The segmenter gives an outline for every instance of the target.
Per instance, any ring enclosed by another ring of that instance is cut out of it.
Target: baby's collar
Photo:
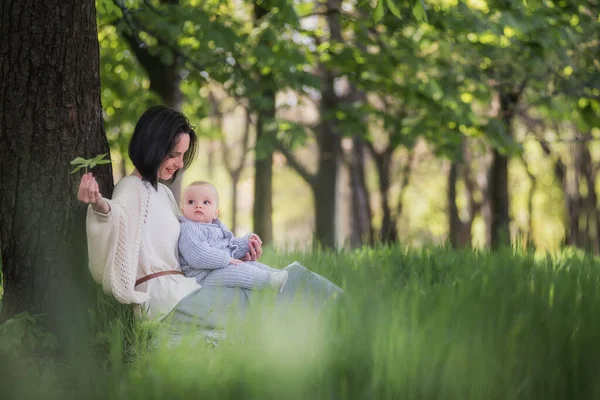
[[[179,215],[178,218],[181,223],[188,222],[192,223],[205,224],[210,225],[208,224],[212,224],[221,225],[222,224],[220,220],[218,218],[214,219],[211,223],[205,223],[193,221],[182,215]]]

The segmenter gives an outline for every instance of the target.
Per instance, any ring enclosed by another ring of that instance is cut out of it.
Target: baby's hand
[[[232,258],[231,257],[229,264],[230,265],[238,265],[243,263],[243,261],[241,260],[236,259]]]
[[[256,242],[260,245],[262,245],[262,241],[258,235],[256,234],[252,234],[249,238],[250,241],[254,241]]]

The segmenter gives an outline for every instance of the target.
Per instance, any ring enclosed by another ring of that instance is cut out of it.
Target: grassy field
[[[344,300],[325,308],[293,307],[282,315],[267,319],[268,301],[256,305],[246,323],[231,324],[227,337],[216,343],[192,334],[175,341],[165,328],[151,322],[132,324],[131,315],[106,300],[93,314],[96,334],[90,339],[89,352],[57,356],[50,348],[52,341],[26,317],[0,330],[0,398],[38,398],[185,399],[189,398],[246,399],[600,399],[600,273],[595,258],[565,252],[553,257],[537,258],[530,254],[457,252],[441,248],[407,250],[398,247],[356,250],[339,253],[266,253],[264,262],[282,267],[295,259],[345,288]]]

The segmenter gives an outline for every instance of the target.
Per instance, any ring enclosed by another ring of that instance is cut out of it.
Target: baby
[[[251,234],[236,238],[218,218],[219,212],[219,196],[217,190],[212,184],[202,181],[196,181],[189,185],[184,192],[182,205],[181,230],[179,241],[179,251],[181,268],[186,276],[195,278],[198,283],[205,286],[220,286],[239,287],[249,289],[260,289],[270,287],[281,292],[284,288],[288,275],[287,271],[274,269],[258,262],[242,261],[249,250],[249,245],[255,243],[262,244],[257,234]]]

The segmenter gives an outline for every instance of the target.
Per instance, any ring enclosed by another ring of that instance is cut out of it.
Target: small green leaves
[[[541,0],[525,0],[527,7],[533,10],[537,9],[542,6],[541,1]]]
[[[102,165],[111,163],[111,160],[104,159],[109,153],[105,153],[96,156],[90,159],[85,159],[81,157],[77,157],[70,162],[70,164],[76,166],[70,173],[74,173],[83,168],[85,168],[87,174],[87,168],[92,169],[98,165]]]
[[[427,22],[427,15],[426,10],[427,8],[423,0],[415,0],[412,11],[417,21],[423,21]]]
[[[397,0],[377,0],[374,10],[373,14],[373,18],[377,23],[384,17],[386,9],[386,5],[390,12],[398,19],[402,19],[402,13],[400,9],[396,3]],[[423,22],[421,21],[427,22],[427,14],[426,12],[427,8],[425,4],[424,0],[410,0],[413,5],[412,8],[412,12],[417,21]]]
[[[402,19],[402,15],[395,3],[395,0],[387,0],[387,5],[392,14],[398,18],[398,19]]]
[[[373,16],[374,20],[377,22],[381,20],[384,15],[384,0],[378,0]]]

